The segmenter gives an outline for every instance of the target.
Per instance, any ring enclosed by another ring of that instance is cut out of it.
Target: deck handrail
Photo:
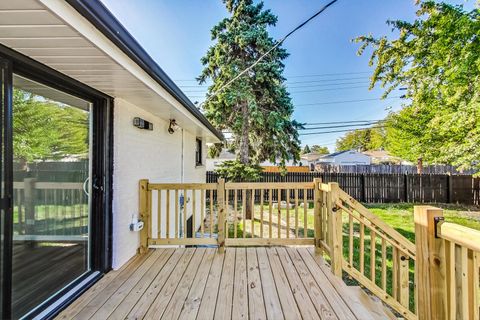
[[[422,256],[419,256],[418,270],[423,276],[418,278],[418,282],[419,318],[452,319],[480,319],[480,283],[479,279],[480,269],[480,231],[456,224],[444,221],[443,210],[428,206],[419,206],[415,208],[416,235],[421,241],[417,243],[417,249],[422,250]]]
[[[414,214],[415,226],[415,244],[333,183],[324,184],[319,178],[310,183],[267,183],[227,182],[221,179],[216,183],[151,183],[147,180],[140,181],[140,215],[146,226],[141,233],[141,252],[152,245],[218,245],[221,251],[226,246],[313,245],[316,251],[329,255],[332,273],[340,277],[346,273],[406,319],[478,319],[480,292],[480,231],[442,221],[442,209],[426,206],[415,206]],[[307,211],[313,198],[313,232],[309,234],[307,224]],[[253,214],[247,225],[245,215],[249,203],[260,211]],[[192,220],[191,229],[187,230],[187,218],[190,213]],[[238,224],[242,224],[241,235],[236,233]],[[246,237],[245,232],[248,227],[251,234]],[[180,196],[184,199],[183,205],[179,205]],[[191,231],[191,236],[187,237],[187,231]],[[276,228],[277,234],[271,233]]]
[[[323,250],[330,258],[332,272],[341,278],[343,271],[407,319],[416,319],[414,303],[411,303],[415,288],[414,283],[410,283],[410,267],[415,263],[416,255],[416,249],[414,244],[338,187],[337,183],[319,184],[320,195],[318,201],[322,204],[321,217],[322,232],[320,246],[319,250]],[[327,247],[323,246],[326,241]]]

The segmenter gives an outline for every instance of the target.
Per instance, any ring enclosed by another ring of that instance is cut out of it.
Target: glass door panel
[[[60,290],[85,273],[90,270],[89,255],[89,235],[90,207],[89,200],[91,176],[91,104],[86,101],[14,74],[13,79],[13,243],[12,314],[13,318],[20,318],[51,297]]]
[[[10,288],[11,284],[10,277],[10,254],[11,218],[11,210],[8,209],[8,201],[4,201],[8,198],[9,192],[6,182],[8,177],[6,175],[6,166],[8,162],[7,154],[6,129],[10,120],[6,114],[11,96],[11,76],[10,63],[6,60],[0,58],[0,200],[0,289],[0,316],[10,312],[11,305],[10,302]]]

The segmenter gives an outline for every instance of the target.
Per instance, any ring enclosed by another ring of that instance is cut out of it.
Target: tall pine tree
[[[209,78],[214,83],[209,87],[204,109],[206,117],[219,129],[232,132],[232,141],[228,148],[236,152],[237,162],[228,164],[235,171],[244,171],[229,176],[247,178],[244,172],[250,172],[261,162],[267,160],[284,165],[287,160],[293,159],[299,160],[300,146],[297,129],[302,126],[292,119],[293,106],[285,85],[283,60],[289,55],[284,48],[278,47],[247,73],[223,89],[219,91],[225,84],[251,65],[263,54],[272,48],[276,42],[269,34],[267,28],[276,24],[278,18],[269,10],[264,10],[262,2],[254,4],[252,0],[223,0],[230,15],[211,29],[213,44],[201,60],[204,69],[198,79],[199,83],[205,83]]]

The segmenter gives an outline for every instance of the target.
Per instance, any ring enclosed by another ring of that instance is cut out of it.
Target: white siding
[[[114,116],[114,160],[113,195],[113,268],[117,269],[136,253],[139,243],[139,232],[130,232],[129,227],[133,215],[138,216],[138,183],[140,179],[148,179],[152,182],[182,182],[182,130],[178,130],[173,134],[168,134],[167,130],[168,126],[167,122],[121,99],[115,99]],[[195,135],[184,131],[183,147],[184,151],[183,173],[185,182],[205,182],[205,166],[195,167]],[[153,123],[154,130],[152,131],[138,129],[132,125],[133,118],[137,116],[143,118]],[[200,215],[200,195],[197,194],[197,214]],[[169,230],[173,230],[174,224],[173,220]],[[207,152],[204,144],[204,159]],[[175,203],[172,198],[170,203]],[[200,219],[196,219],[198,223]]]

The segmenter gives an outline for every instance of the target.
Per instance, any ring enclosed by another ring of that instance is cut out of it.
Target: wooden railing
[[[58,240],[88,240],[85,236],[88,232],[88,197],[85,192],[83,183],[71,182],[45,182],[37,181],[33,178],[27,178],[20,182],[13,182],[13,206],[14,240],[37,240],[39,239],[53,241]]]
[[[480,266],[480,231],[448,222],[444,222],[442,209],[426,206],[415,207],[415,216],[418,258],[415,273],[419,275],[417,279],[418,299],[418,315],[420,319],[480,319],[480,284],[479,280]]]
[[[441,221],[442,209],[422,206],[415,207],[415,244],[383,221],[333,183],[323,184],[319,178],[310,183],[226,183],[221,178],[217,183],[155,184],[145,180],[140,180],[140,217],[146,224],[141,233],[141,251],[146,251],[149,246],[160,245],[217,245],[222,252],[225,246],[292,245],[313,245],[316,251],[325,254],[330,261],[332,272],[340,277],[347,275],[379,298],[406,319],[479,319],[479,295],[480,232],[450,223]]]
[[[324,250],[330,256],[332,272],[341,278],[343,271],[398,312],[404,317],[410,319],[416,318],[414,300],[415,289],[413,272],[416,254],[415,245],[338,187],[336,183],[320,184],[320,197],[318,198],[321,203],[321,229],[320,250]]]
[[[314,183],[226,183],[221,178],[218,183],[197,183],[165,184],[149,183],[147,179],[140,182],[140,215],[145,224],[144,230],[141,235],[142,251],[153,245],[218,245],[221,249],[225,246],[291,245],[314,245],[314,233],[313,218],[313,206],[309,208],[310,203],[307,199],[307,190],[313,190]]]

